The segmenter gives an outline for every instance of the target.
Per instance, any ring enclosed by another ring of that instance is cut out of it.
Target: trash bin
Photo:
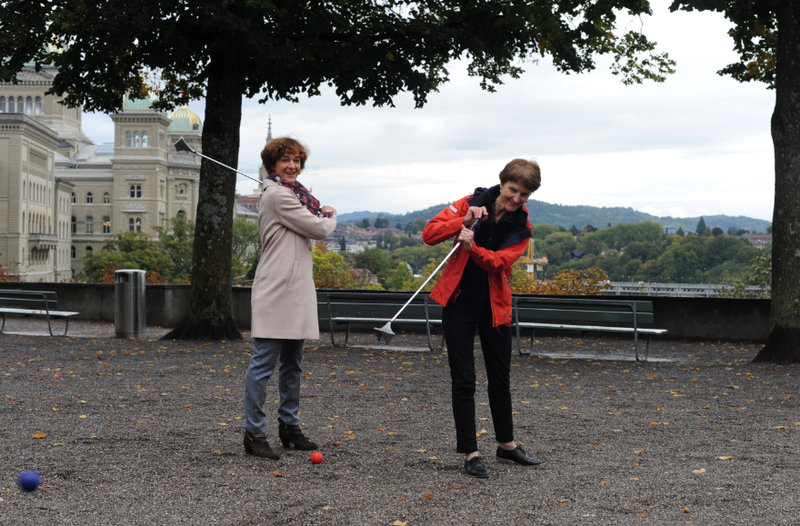
[[[145,295],[146,271],[126,269],[115,271],[115,328],[116,336],[126,338],[137,337],[146,330],[145,306]]]

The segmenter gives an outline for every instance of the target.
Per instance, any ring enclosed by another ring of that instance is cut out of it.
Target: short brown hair
[[[541,174],[539,165],[536,161],[520,159],[514,159],[506,165],[499,175],[501,184],[511,181],[522,185],[532,192],[535,192],[540,187],[541,181]]]
[[[269,141],[261,152],[261,156],[264,167],[268,172],[274,170],[278,160],[287,153],[291,154],[297,152],[301,160],[301,170],[304,169],[308,154],[308,148],[303,144],[297,140],[289,137],[280,137]]]

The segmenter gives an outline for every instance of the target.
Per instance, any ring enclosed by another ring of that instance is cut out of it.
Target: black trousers
[[[476,436],[474,395],[476,390],[476,375],[474,353],[474,339],[476,327],[480,338],[488,380],[488,396],[496,440],[500,442],[514,441],[510,383],[511,335],[510,326],[493,327],[490,301],[474,301],[461,298],[443,308],[443,329],[446,342],[452,385],[452,404],[457,436],[457,452],[466,454],[478,450]]]

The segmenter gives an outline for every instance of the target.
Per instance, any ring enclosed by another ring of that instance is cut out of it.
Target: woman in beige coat
[[[317,444],[306,438],[300,428],[299,409],[301,366],[305,339],[319,339],[316,293],[313,278],[311,240],[321,240],[332,233],[336,225],[336,212],[331,206],[322,206],[296,179],[304,168],[308,154],[306,148],[296,140],[284,137],[271,140],[261,153],[264,166],[268,172],[260,202],[259,227],[262,243],[262,252],[252,288],[252,335],[254,339],[254,351],[246,378],[245,399],[245,425],[244,446],[247,454],[278,460],[279,456],[270,446],[266,438],[266,415],[264,411],[267,382],[280,361],[279,386],[280,404],[278,409],[279,437],[284,447],[306,450],[317,449]]]

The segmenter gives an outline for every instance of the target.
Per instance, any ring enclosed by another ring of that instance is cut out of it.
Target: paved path
[[[797,401],[800,368],[750,364],[758,344],[672,341],[653,342],[652,354],[663,361],[651,363],[630,362],[631,340],[607,338],[539,338],[536,348],[552,356],[513,357],[512,380],[517,439],[544,464],[533,468],[497,463],[483,374],[477,387],[479,444],[492,476],[481,481],[466,476],[455,448],[445,354],[418,351],[425,344],[419,335],[399,335],[392,343],[412,352],[377,349],[371,334],[354,335],[355,348],[331,347],[327,338],[307,345],[302,405],[304,432],[321,443],[325,462],[312,466],[306,453],[282,449],[272,424],[268,436],[283,457],[277,462],[245,456],[241,443],[243,382],[252,341],[220,342],[159,341],[164,329],[150,328],[143,339],[116,339],[111,325],[76,322],[69,338],[42,336],[36,322],[19,320],[18,334],[0,335],[0,524],[258,524],[281,525],[597,524],[799,524],[800,418]],[[17,490],[14,478],[23,470],[36,470],[43,475],[43,488],[28,495]],[[277,406],[274,382],[267,406]]]

